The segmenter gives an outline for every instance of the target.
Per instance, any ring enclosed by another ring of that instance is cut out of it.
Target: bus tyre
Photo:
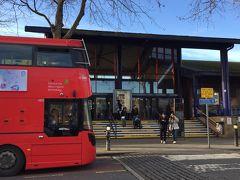
[[[24,155],[20,149],[16,147],[8,145],[0,147],[0,176],[13,176],[17,174],[25,168],[25,159]]]

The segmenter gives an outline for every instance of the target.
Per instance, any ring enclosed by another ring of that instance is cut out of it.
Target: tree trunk
[[[53,36],[53,38],[58,38],[59,40],[62,36],[61,31],[62,33],[63,21],[63,10],[64,0],[58,0],[57,11],[56,10],[55,22],[55,26],[51,28],[52,30],[51,29]]]
[[[61,33],[62,27],[58,27],[54,26],[51,28],[51,30],[53,38],[60,39],[62,38],[62,34]]]

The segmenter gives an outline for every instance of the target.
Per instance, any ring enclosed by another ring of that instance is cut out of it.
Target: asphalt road
[[[38,180],[92,180],[118,180],[122,179],[129,180],[135,180],[136,178],[122,166],[119,162],[115,160],[110,157],[98,157],[96,161],[93,164],[81,167],[76,167],[60,168],[50,169],[36,170],[26,171],[21,174],[17,176],[11,177],[0,177],[1,180],[33,180],[31,179]]]
[[[112,158],[111,156],[97,157],[96,161],[92,164],[87,166],[79,167],[49,169],[26,171],[17,176],[11,177],[1,177],[0,180],[46,180],[44,179],[51,180],[82,180],[80,179],[89,180],[121,180],[150,179],[154,180],[158,179],[163,180],[167,180],[171,179],[178,180],[178,179],[185,180],[189,179],[190,180],[194,179],[205,180],[209,179],[214,180],[239,180],[240,162],[240,155],[239,150],[235,152],[228,153],[194,154],[172,154],[168,155],[147,153],[142,154],[136,153],[126,155],[117,155]]]

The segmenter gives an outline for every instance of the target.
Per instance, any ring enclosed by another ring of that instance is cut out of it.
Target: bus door
[[[79,131],[81,128],[82,121],[80,117],[79,104],[78,100],[45,100],[44,129],[44,134],[40,134],[37,138],[37,143],[32,145],[32,160],[33,166],[50,167],[50,166],[61,165],[61,163],[72,165],[76,165],[81,164],[82,142],[81,136],[79,136]]]

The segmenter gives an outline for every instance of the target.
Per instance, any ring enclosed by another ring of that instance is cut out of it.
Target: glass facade
[[[130,90],[132,94],[132,106],[137,106],[139,110],[139,114],[141,118],[146,119],[158,119],[158,112],[163,112],[169,111],[169,107],[172,106],[174,97],[177,97],[176,83],[177,79],[176,73],[177,65],[177,49],[166,48],[160,47],[152,47],[148,53],[143,59],[139,59],[135,68],[136,68],[134,72],[125,71],[128,62],[123,60],[123,70],[122,74],[121,85],[123,90]],[[106,74],[96,75],[92,74],[91,76],[92,91],[98,95],[92,99],[94,99],[92,104],[94,111],[92,114],[94,114],[94,119],[108,119],[111,112],[111,107],[113,102],[108,99],[113,99],[113,93],[115,89],[115,82],[117,79],[115,69],[113,69],[113,74],[105,75]],[[127,72],[128,74],[124,74]]]
[[[92,92],[95,93],[113,93],[113,91],[115,88],[115,81],[111,80],[91,80]]]

